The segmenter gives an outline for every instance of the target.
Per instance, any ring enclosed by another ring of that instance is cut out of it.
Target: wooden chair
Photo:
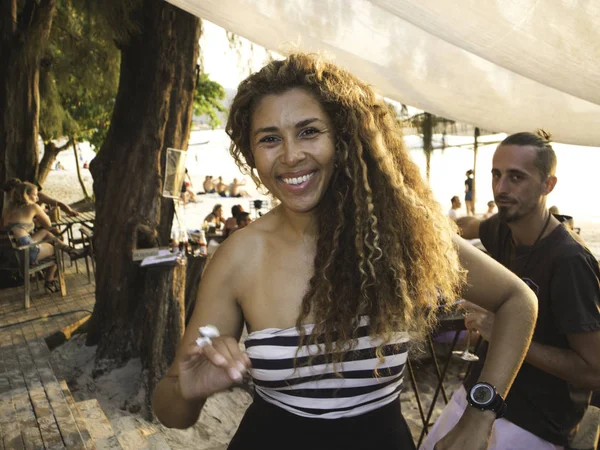
[[[91,284],[89,265],[88,264],[88,257],[91,263],[94,276],[94,281],[96,276],[95,256],[93,244],[93,230],[85,225],[81,225],[79,229],[81,234],[81,243],[83,244],[84,248],[88,247],[88,253],[85,259],[86,267],[88,276],[88,280]]]
[[[30,265],[30,249],[41,242],[38,242],[22,246],[19,246],[13,234],[9,230],[8,235],[9,240],[14,251],[18,262],[20,272],[24,280],[25,298],[25,307],[27,310],[30,306],[30,277],[40,272],[55,265],[57,266],[57,274],[59,282],[62,297],[66,296],[66,287],[64,277],[64,272],[62,264],[62,259],[56,250],[54,255],[41,261],[34,265]]]
[[[21,276],[21,272],[19,269],[19,264],[8,236],[8,229],[0,229],[0,275],[1,279],[0,284],[0,288],[12,287],[20,285],[22,281]]]

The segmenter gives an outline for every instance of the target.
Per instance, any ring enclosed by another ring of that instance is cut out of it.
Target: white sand
[[[141,387],[141,367],[138,359],[131,360],[123,367],[95,378],[93,376],[95,347],[85,347],[85,335],[78,335],[53,351],[53,359],[62,371],[76,402],[96,398],[110,422],[116,423],[125,416],[133,417],[139,429],[143,429],[146,434],[161,433],[172,449],[224,450],[234,434],[245,411],[251,402],[251,395],[244,389],[236,388],[214,395],[207,402],[197,423],[187,430],[168,429],[157,422],[148,422],[140,414],[130,411],[137,411],[144,398],[145,393]],[[414,368],[423,405],[427,409],[431,403],[437,378],[430,360],[426,359],[421,362],[413,361]],[[407,375],[404,382],[404,389],[401,395],[402,411],[416,441],[422,428],[422,424],[414,394]],[[445,385],[449,397],[460,384],[459,372],[465,369],[464,363],[456,360],[450,367]],[[440,394],[432,417],[432,421],[438,417],[444,405]]]

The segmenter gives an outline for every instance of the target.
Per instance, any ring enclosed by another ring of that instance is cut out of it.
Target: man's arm
[[[569,342],[570,348],[566,349],[545,345],[532,341],[525,358],[526,362],[537,368],[579,387],[591,390],[600,390],[600,330],[598,331],[567,334],[567,338]],[[489,342],[494,324],[494,314],[469,302],[463,306],[471,313],[465,319],[467,328],[478,331],[485,340]]]
[[[479,228],[482,221],[472,216],[464,216],[456,219],[456,223],[459,228],[461,237],[465,239],[475,239],[479,238]]]
[[[50,206],[57,206],[63,211],[72,216],[80,214],[69,207],[69,206],[64,203],[57,200],[47,195],[42,192],[38,192],[38,196],[40,201]]]
[[[530,364],[542,370],[566,381],[578,387],[596,391],[600,389],[600,331],[580,333],[566,335],[571,348],[564,349],[541,344],[536,342],[532,342],[525,360]]]

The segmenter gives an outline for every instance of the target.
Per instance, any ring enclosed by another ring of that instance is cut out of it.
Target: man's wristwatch
[[[506,404],[501,395],[497,393],[495,387],[488,383],[484,382],[477,382],[470,390],[467,394],[467,400],[470,406],[477,408],[483,411],[490,410],[496,412],[497,418],[501,418],[505,413],[506,409]]]

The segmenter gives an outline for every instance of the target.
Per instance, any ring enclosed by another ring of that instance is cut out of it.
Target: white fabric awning
[[[269,49],[285,53],[295,48],[305,51],[326,51],[335,62],[376,87],[379,92],[387,97],[439,115],[486,129],[510,133],[544,128],[552,133],[554,141],[600,147],[600,27],[600,2],[587,0],[500,0],[483,2],[479,0],[167,0],[178,6]]]

